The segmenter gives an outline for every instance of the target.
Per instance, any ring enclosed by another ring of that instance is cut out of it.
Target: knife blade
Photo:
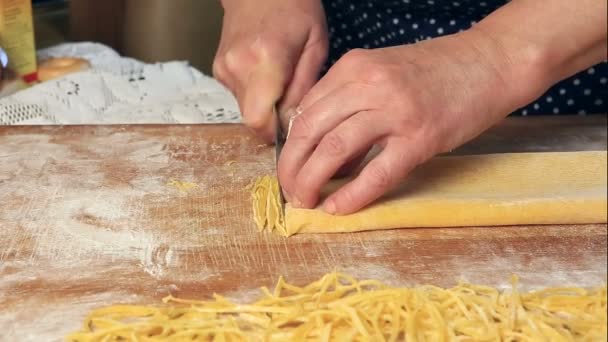
[[[283,131],[281,122],[281,118],[276,107],[277,106],[273,106],[273,115],[275,116],[276,122],[275,144],[276,150],[276,156],[275,154],[276,159],[275,162],[278,162],[279,157],[283,147],[284,146],[285,138]]]
[[[273,115],[275,116],[276,122],[275,148],[275,167],[278,171],[278,164],[279,158],[283,148],[285,141],[285,136],[283,131],[283,127],[281,123],[281,117],[275,105],[273,108]],[[279,197],[281,208],[284,208],[286,202],[283,193],[283,192],[281,187],[279,183]],[[278,180],[278,173],[277,178]]]

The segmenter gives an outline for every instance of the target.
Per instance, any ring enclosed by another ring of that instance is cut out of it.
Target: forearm
[[[501,73],[518,106],[526,104],[534,99],[555,83],[605,59],[607,46],[607,2],[603,0],[547,0],[543,1],[531,0],[514,0],[493,13],[472,28],[467,34],[474,36],[490,57],[496,60],[495,66]]]

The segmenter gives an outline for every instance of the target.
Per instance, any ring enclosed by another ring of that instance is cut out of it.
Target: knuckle
[[[335,199],[336,206],[340,209],[340,207],[351,207],[357,204],[356,198],[350,188],[343,188],[338,194]]]
[[[357,48],[350,50],[345,54],[343,58],[347,61],[361,62],[367,58],[368,53],[369,52],[364,49]]]
[[[390,69],[379,65],[372,65],[363,69],[362,74],[362,78],[366,81],[370,83],[383,83],[388,82],[392,79],[393,75]]]
[[[260,58],[265,59],[271,59],[275,55],[277,51],[280,51],[281,45],[278,39],[274,37],[267,35],[260,35],[256,40],[254,44],[253,43],[253,48],[254,54]]]
[[[245,121],[246,125],[252,129],[257,131],[261,130],[265,128],[267,124],[267,120],[264,116],[258,115],[252,116],[254,115],[248,115],[250,116],[245,115]]]
[[[242,62],[241,54],[238,50],[234,49],[231,49],[227,50],[223,58],[224,64],[226,70],[232,70]]]
[[[345,83],[345,88],[347,88],[355,94],[373,94],[371,93],[376,94],[375,88],[371,87],[370,83],[366,81],[356,80],[350,80]],[[354,116],[353,119],[354,121]]]
[[[305,115],[298,115],[293,121],[291,133],[290,135],[294,137],[301,138],[305,138],[311,135],[314,127],[312,121],[309,116]]]
[[[342,136],[337,133],[332,132],[325,136],[319,145],[319,150],[324,153],[333,156],[340,156],[345,154],[347,150],[347,145],[345,140]]]
[[[387,168],[382,166],[374,165],[369,165],[367,172],[368,177],[370,186],[381,189],[385,189],[391,186],[393,178]]]
[[[224,64],[220,59],[221,58],[216,58],[213,63],[212,66],[212,73],[215,78],[221,81],[225,78],[226,72],[226,68]]]
[[[410,117],[408,116],[406,117],[397,119],[397,120],[393,126],[396,132],[403,133],[413,134],[417,131],[416,127],[420,125],[416,123],[417,122]]]
[[[354,49],[349,51],[338,61],[338,65],[346,69],[357,69],[364,64],[364,62],[366,59],[366,51],[363,49]]]
[[[404,114],[397,118],[393,125],[393,131],[396,135],[409,137],[410,139],[420,141],[420,138],[428,134],[435,124],[427,122],[425,119],[420,117],[421,112],[424,113],[424,109],[416,106],[408,106],[406,105],[401,108],[405,108]],[[412,115],[407,113],[419,113],[418,115]]]

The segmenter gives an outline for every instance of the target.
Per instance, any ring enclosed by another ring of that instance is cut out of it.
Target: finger
[[[338,125],[334,130],[325,135],[298,173],[295,182],[295,191],[291,194],[294,200],[298,199],[302,208],[312,208],[317,204],[319,195],[321,189],[339,169],[343,165],[357,156],[363,150],[368,149],[381,137],[390,131],[390,127],[383,126],[387,121],[378,119],[377,112],[359,112]]]
[[[339,189],[328,197],[323,204],[324,210],[331,214],[343,215],[352,213],[364,207],[380,197],[400,183],[412,169],[420,163],[420,159],[415,151],[415,144],[408,142],[406,146],[404,143],[389,142],[384,150],[375,158],[370,161],[356,178]]]
[[[279,111],[280,122],[282,126],[282,129],[286,136],[287,137],[291,128],[293,121],[297,116],[297,115],[301,114],[301,110],[298,106],[297,108],[291,108],[287,110],[285,110]]]
[[[349,175],[355,172],[355,171],[364,160],[367,155],[371,149],[371,147],[366,147],[363,152],[357,154],[354,158],[343,165],[336,173],[333,177],[336,178],[341,178]]]
[[[212,66],[212,70],[214,77],[228,89],[236,99],[242,114],[243,108],[243,86],[242,82],[238,80],[235,75],[243,72],[233,71],[233,69],[229,67],[226,56],[223,51],[219,51],[215,58]],[[243,60],[241,64],[243,66],[249,62]]]
[[[281,90],[276,90],[275,82],[282,82],[280,78],[281,71],[275,68],[274,70],[264,65],[264,60],[259,56],[254,54],[250,46],[241,44],[237,44],[220,52],[219,51],[213,65],[213,71],[215,76],[232,92],[236,99],[243,117],[243,122],[270,143],[271,141],[272,131],[265,132],[264,130],[272,126],[272,98],[279,99]],[[265,90],[260,93],[262,101],[270,103],[263,110],[259,109],[252,109],[252,102],[251,98],[259,95],[249,92],[250,82],[252,87],[261,87]],[[278,91],[279,95],[272,95]],[[266,98],[271,95],[271,99]]]
[[[273,110],[274,105],[282,95],[286,78],[285,73],[279,70],[263,66],[260,66],[251,73],[244,92],[241,109],[243,114],[245,124],[251,128],[263,139],[268,142],[272,142],[274,138],[276,126],[276,119]]]
[[[221,62],[214,62],[213,69],[213,74],[216,79],[232,94],[236,101],[239,107],[240,112],[243,113],[243,102],[242,96],[243,92],[241,87],[239,83],[233,78],[232,73],[228,71],[221,66]]]
[[[252,72],[260,63],[259,59],[247,46],[239,45],[227,50],[222,61],[234,82],[241,87],[244,88]]]
[[[293,122],[290,132],[290,137],[294,140],[303,140],[310,144],[317,144],[323,136],[349,117],[357,113],[375,109],[375,107],[368,99],[372,90],[368,89],[365,85],[353,84],[336,85],[335,90],[329,93],[318,101],[307,107],[299,106],[298,113]],[[367,96],[361,96],[362,93]]]
[[[276,119],[272,109],[283,95],[288,83],[292,78],[295,67],[303,51],[304,46],[290,45],[281,44],[280,40],[270,42],[259,38],[253,44],[258,54],[258,63],[250,73],[246,82],[245,89],[243,110],[246,124],[253,129],[264,139],[269,142],[274,138],[276,126]]]
[[[295,179],[299,171],[323,136],[355,113],[367,110],[364,98],[358,95],[356,88],[352,87],[339,87],[327,96],[306,109],[294,119],[281,155],[279,160],[278,169],[279,180],[285,191],[291,195],[294,189]]]
[[[320,71],[327,57],[327,49],[322,45],[324,40],[319,41],[308,46],[304,50],[297,64],[292,78],[284,94],[278,110],[282,113],[290,109],[294,109],[300,102],[304,96],[315,84],[318,80]]]
[[[352,70],[345,69],[339,61],[335,64],[327,71],[327,72],[303,98],[300,102],[300,107],[306,108],[317,102],[328,95],[330,93],[336,90],[337,87],[349,83],[351,80],[350,75],[355,74]]]
[[[212,71],[214,78],[227,88],[236,98],[237,88],[236,86],[237,84],[234,79],[232,73],[228,69],[222,59],[218,57],[213,63],[212,67]]]

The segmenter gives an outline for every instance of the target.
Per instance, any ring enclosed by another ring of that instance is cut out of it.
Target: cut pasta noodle
[[[68,336],[67,341],[81,342],[92,341],[404,341],[605,341],[607,337],[607,286],[591,290],[569,287],[547,289],[524,293],[517,291],[517,280],[514,276],[512,290],[503,292],[491,287],[462,283],[448,290],[429,285],[412,288],[390,287],[376,280],[357,280],[348,275],[333,272],[303,287],[293,285],[280,278],[273,292],[263,287],[261,299],[249,304],[237,304],[219,295],[208,301],[180,299],[170,296],[163,299],[164,306],[117,305],[95,310],[87,317],[83,329]]]
[[[195,183],[187,182],[179,180],[171,179],[170,180],[167,184],[167,186],[172,186],[174,187],[181,192],[186,193],[191,189],[196,188],[197,184]]]
[[[289,236],[286,228],[284,216],[284,211],[280,197],[280,187],[276,177],[266,175],[257,179],[250,186],[253,208],[253,214],[254,220],[259,231],[268,230],[283,236]]]

